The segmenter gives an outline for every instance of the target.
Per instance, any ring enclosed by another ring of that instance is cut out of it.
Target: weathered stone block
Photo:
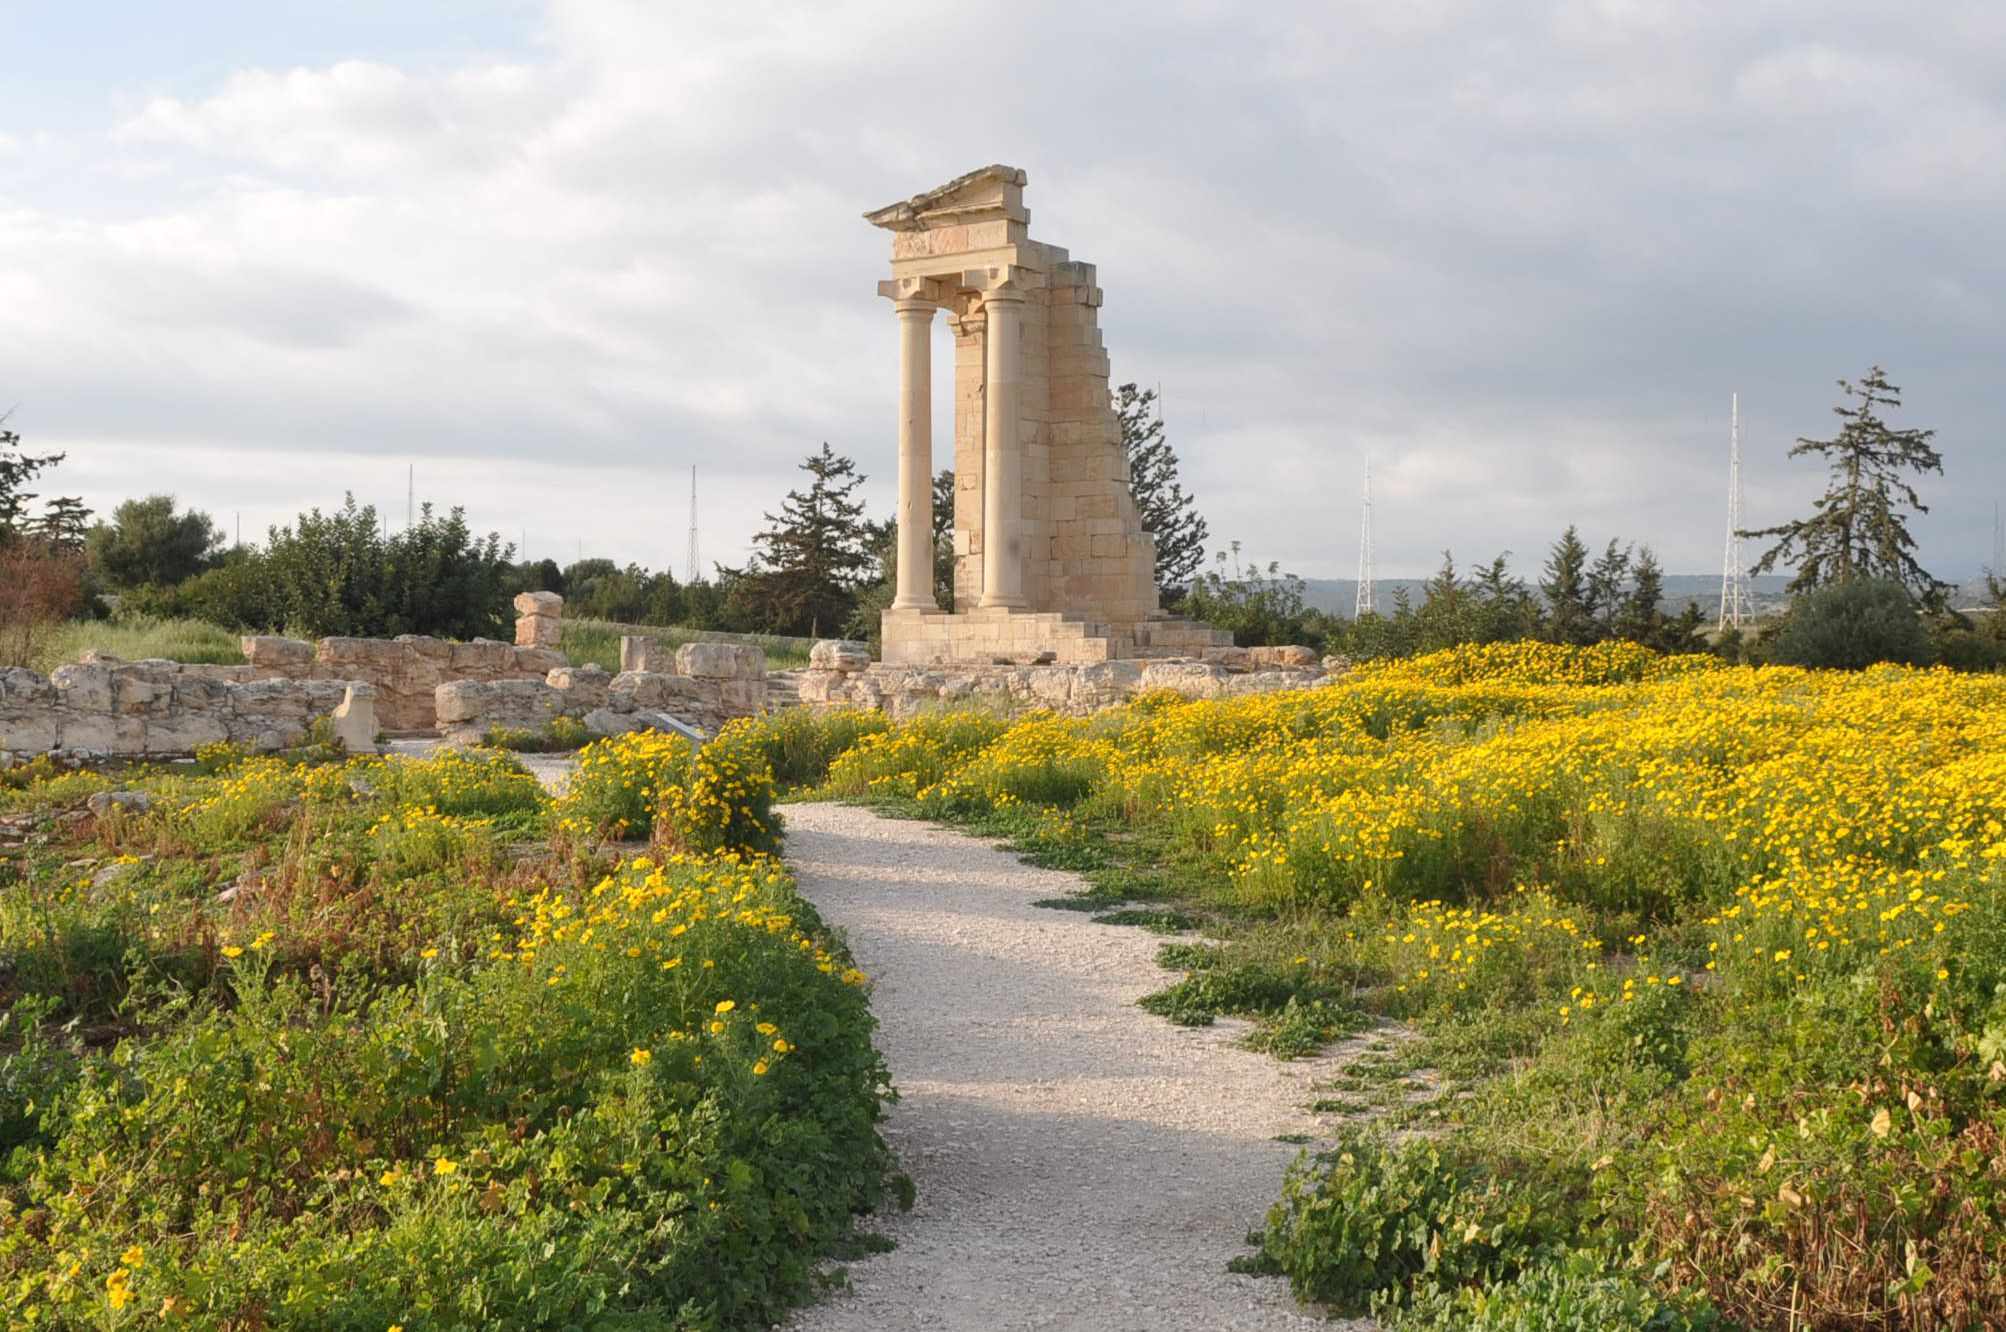
[[[560,645],[562,636],[562,622],[555,616],[527,615],[518,618],[515,623],[515,645],[525,647],[539,647],[555,649]]]
[[[657,637],[641,635],[623,635],[621,639],[620,672],[664,672],[673,670],[673,655]]]
[[[607,700],[612,677],[601,667],[588,663],[576,666],[568,665],[551,670],[546,677],[546,684],[563,694],[562,710],[568,713],[578,713],[603,706]]]
[[[376,737],[379,729],[375,711],[376,689],[367,683],[358,683],[347,686],[343,700],[330,715],[335,737],[349,754],[368,754],[377,752]]]
[[[679,646],[676,655],[676,669],[678,674],[694,678],[763,679],[765,674],[765,657],[763,651],[755,646],[728,643],[694,642]]]
[[[564,599],[560,594],[548,591],[527,591],[517,595],[512,602],[518,616],[538,616],[556,618],[561,616]]]
[[[255,668],[280,671],[303,670],[315,659],[315,645],[303,640],[271,635],[254,635],[241,638],[240,646],[246,661]]]
[[[1248,650],[1253,664],[1258,668],[1312,669],[1318,665],[1318,656],[1311,648],[1297,645],[1257,646]]]
[[[830,670],[849,673],[867,669],[871,664],[871,654],[867,644],[845,640],[823,640],[815,643],[810,650],[809,667],[816,670]]]

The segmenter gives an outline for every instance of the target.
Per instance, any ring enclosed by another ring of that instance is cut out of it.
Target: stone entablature
[[[153,758],[188,755],[205,744],[227,741],[261,752],[298,746],[315,718],[333,715],[337,730],[353,753],[373,750],[377,725],[369,686],[336,679],[254,679],[246,667],[203,667],[162,660],[127,662],[100,655],[58,668],[47,677],[24,669],[0,670],[0,751],[19,758],[58,751],[92,757]]]
[[[1064,249],[1029,239],[1022,170],[998,165],[971,172],[925,194],[865,214],[867,220],[892,232],[892,277],[878,291],[893,301],[900,332],[898,588],[883,621],[884,659],[897,664],[991,660],[998,639],[1008,641],[1007,656],[1052,654],[1057,661],[1108,660],[1220,645],[1204,627],[1169,621],[1159,610],[1154,579],[1155,539],[1143,529],[1109,392],[1109,361],[1096,320],[1101,298],[1093,265],[1071,260]],[[931,320],[943,310],[954,337],[955,605],[952,616],[937,609],[931,586]],[[1157,626],[1178,642],[1150,645]],[[1080,637],[1104,642],[1099,650],[1076,646]]]

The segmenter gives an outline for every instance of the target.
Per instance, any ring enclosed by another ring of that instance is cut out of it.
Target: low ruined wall
[[[481,639],[461,644],[426,636],[406,635],[391,639],[333,637],[314,642],[274,636],[245,637],[242,645],[249,666],[199,668],[216,672],[247,671],[249,678],[306,681],[339,680],[365,682],[375,687],[378,724],[388,731],[431,731],[438,723],[434,701],[438,686],[449,681],[540,680],[567,662],[563,654],[552,647],[516,645]]]
[[[1311,687],[1340,673],[1346,664],[1336,658],[1320,660],[1307,648],[1219,648],[1208,651],[1205,659],[1120,660],[1082,665],[910,667],[873,664],[862,644],[826,642],[815,645],[808,669],[792,676],[800,704],[818,708],[851,707],[881,710],[896,718],[924,711],[959,706],[993,707],[1010,712],[1042,708],[1069,715],[1086,715],[1154,690],[1168,690],[1190,698],[1219,698]]]
[[[331,679],[255,679],[250,668],[193,666],[162,660],[131,662],[95,655],[89,660],[60,667],[47,677],[22,669],[0,670],[0,749],[12,758],[59,751],[87,757],[163,757],[189,754],[202,745],[225,740],[263,752],[299,745],[314,718],[341,713],[338,726],[353,750],[371,747],[377,726],[366,685],[352,692],[350,681]]]
[[[595,737],[661,726],[665,717],[713,735],[728,719],[764,712],[768,701],[764,654],[757,648],[730,644],[692,643],[677,649],[672,659],[660,653],[650,661],[673,670],[626,670],[614,676],[595,666],[560,666],[539,680],[451,681],[437,687],[434,706],[441,734],[450,744],[478,744],[491,727],[537,732],[561,715],[579,720]]]

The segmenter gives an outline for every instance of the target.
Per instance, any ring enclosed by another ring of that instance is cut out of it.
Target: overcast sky
[[[876,514],[889,511],[895,476],[895,318],[873,287],[888,272],[889,238],[858,215],[991,161],[1025,168],[1033,234],[1099,266],[1114,379],[1163,385],[1169,430],[1215,536],[1311,577],[1355,572],[1360,458],[1373,456],[1380,573],[1425,574],[1446,544],[1468,562],[1511,548],[1529,566],[1561,526],[1651,543],[1675,572],[1720,567],[1730,392],[1742,393],[1749,521],[1760,526],[1802,511],[1823,478],[1783,455],[1794,435],[1828,432],[1838,379],[1883,363],[1946,457],[1917,536],[1936,573],[1963,577],[1990,560],[1995,502],[2006,488],[2006,5],[1642,0],[944,5],[587,0],[106,3],[0,0],[0,405],[32,448],[70,453],[53,486],[106,510],[122,497],[165,489],[252,535],[349,489],[402,519],[407,464],[419,491],[544,557],[599,553],[683,571],[691,464],[699,468],[703,555],[735,563],[802,456],[824,440],[859,460]],[[936,462],[949,462],[943,389]]]

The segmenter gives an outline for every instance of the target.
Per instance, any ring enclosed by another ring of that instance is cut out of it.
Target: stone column
[[[1022,443],[1020,429],[1020,390],[1023,376],[1021,340],[1023,293],[1006,282],[988,291],[983,299],[986,328],[983,573],[980,607],[1023,607],[1026,603],[1023,593],[1022,474]]]
[[[937,610],[933,589],[932,485],[930,333],[935,304],[921,299],[900,299],[894,306],[899,321],[900,347],[899,496],[897,514],[897,587],[892,609]]]

